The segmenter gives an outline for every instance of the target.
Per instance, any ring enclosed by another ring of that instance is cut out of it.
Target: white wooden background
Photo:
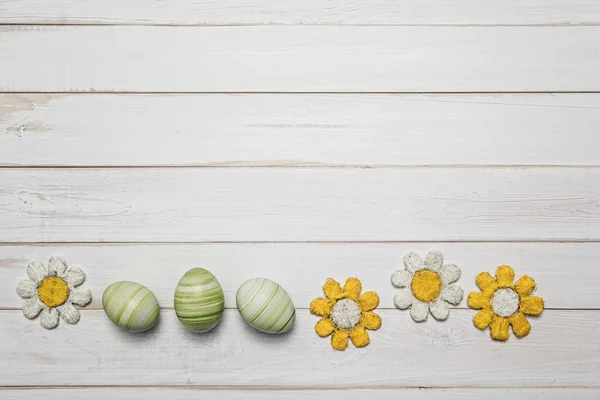
[[[0,399],[186,399],[192,396],[236,400],[327,398],[332,400],[451,399],[599,399],[600,389],[600,0],[179,0],[0,0]],[[477,273],[506,263],[535,278],[548,307],[526,339],[497,343],[471,325],[474,312],[461,303],[446,322],[413,323],[408,314],[393,308],[389,276],[409,250],[423,253],[435,247],[464,269],[461,284],[470,293]],[[44,259],[58,253],[86,271],[95,300],[83,311],[80,324],[47,331],[22,316],[15,288],[31,259]],[[380,292],[383,325],[367,348],[336,352],[312,330],[317,319],[306,310],[328,275],[339,280],[358,275],[366,289]],[[235,291],[244,280],[257,276],[270,277],[285,286],[298,308],[297,325],[290,334],[278,337],[261,335],[243,324],[235,308]],[[179,277],[193,265],[206,267],[217,275],[225,289],[227,310],[219,327],[206,335],[190,334],[178,322],[172,309],[172,294]],[[155,292],[163,309],[157,329],[135,336],[118,331],[104,315],[100,299],[105,286],[122,279],[139,281]]]

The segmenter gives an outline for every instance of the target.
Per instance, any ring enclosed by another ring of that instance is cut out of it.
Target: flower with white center
[[[436,320],[446,320],[449,315],[449,308],[448,304],[457,305],[461,302],[464,294],[463,290],[460,286],[452,284],[460,278],[461,270],[454,264],[444,264],[444,259],[442,253],[436,249],[428,253],[424,260],[417,254],[413,252],[408,253],[404,258],[405,269],[395,271],[391,277],[392,285],[402,289],[394,296],[394,303],[396,307],[403,310],[410,308],[410,314],[413,320],[417,322],[425,321],[430,312]]]
[[[23,305],[23,314],[29,319],[35,318],[41,313],[40,322],[43,328],[50,329],[55,328],[58,324],[60,315],[64,321],[70,324],[76,324],[80,318],[80,312],[72,305],[86,306],[92,298],[90,289],[76,289],[85,281],[85,274],[78,268],[68,268],[66,261],[61,257],[52,256],[47,266],[38,261],[31,262],[27,267],[27,273],[30,279],[19,282],[17,288],[18,295],[26,300]]]
[[[514,283],[515,273],[511,267],[504,265],[498,267],[494,278],[487,272],[480,273],[476,278],[476,283],[481,291],[470,293],[467,300],[468,307],[481,310],[475,316],[473,320],[475,325],[478,329],[483,330],[489,327],[493,340],[506,341],[509,337],[509,325],[518,338],[523,338],[529,334],[531,326],[526,316],[538,316],[544,311],[544,300],[540,297],[531,295],[536,287],[535,281],[525,274]]]

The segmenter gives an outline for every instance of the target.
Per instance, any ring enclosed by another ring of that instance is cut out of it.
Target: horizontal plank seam
[[[101,94],[112,95],[122,94],[139,95],[196,95],[200,94],[207,95],[292,95],[398,95],[493,95],[518,94],[600,94],[600,90],[580,91],[558,91],[554,90],[540,91],[435,91],[328,91],[125,91],[109,90],[97,91],[85,89],[74,91],[0,91],[0,95],[33,95],[37,94],[42,95],[97,95]]]
[[[46,170],[62,169],[73,170],[81,169],[84,170],[95,169],[99,170],[106,169],[219,169],[417,169],[421,168],[432,169],[447,169],[451,168],[462,169],[504,169],[509,168],[530,169],[595,169],[600,168],[600,164],[583,164],[579,165],[571,164],[416,164],[412,165],[408,164],[334,164],[303,162],[295,163],[291,162],[286,165],[277,164],[269,165],[252,165],[261,161],[248,162],[248,165],[240,165],[244,161],[236,162],[229,162],[206,164],[187,164],[183,165],[179,164],[133,165],[20,165],[0,164],[0,170],[19,170],[23,169]],[[229,163],[238,165],[226,165]]]
[[[234,390],[273,391],[298,391],[321,390],[347,390],[380,389],[378,390],[391,389],[420,389],[424,390],[431,389],[503,389],[511,388],[528,389],[572,389],[576,388],[583,389],[599,389],[600,385],[548,386],[543,385],[525,386],[499,386],[477,385],[471,386],[463,385],[447,386],[449,385],[433,386],[393,385],[345,385],[341,386],[329,385],[303,385],[299,386],[283,385],[184,385],[42,385],[36,386],[28,385],[24,386],[14,385],[1,385],[0,390],[25,390],[48,389],[74,389],[97,388],[159,388],[182,389],[213,390],[217,391]]]
[[[487,24],[467,23],[420,23],[416,24],[404,23],[364,23],[360,24],[352,23],[313,23],[307,24],[289,23],[230,23],[226,24],[208,23],[118,23],[92,22],[85,23],[77,22],[38,22],[27,20],[23,21],[11,22],[6,19],[0,18],[0,27],[6,26],[13,27],[11,26],[58,27],[138,27],[172,27],[217,28],[240,27],[271,27],[275,28],[288,27],[338,27],[342,28],[349,27],[454,27],[458,28],[465,27],[573,27],[593,27],[600,26],[600,22],[592,22],[570,23],[566,22],[546,23],[491,23]],[[59,17],[42,17],[41,19],[51,20]],[[21,18],[14,18],[18,20]]]
[[[564,308],[548,307],[544,307],[544,311],[600,311],[600,308]],[[0,312],[10,312],[21,311],[23,308],[15,307],[0,307]],[[75,307],[80,310],[85,311],[103,311],[103,308],[93,307]],[[473,311],[473,309],[466,307],[458,307],[450,306],[450,308],[454,310],[465,311]],[[377,307],[376,310],[396,310],[396,307]],[[167,311],[174,310],[174,307],[160,307],[160,311]],[[308,310],[311,308],[305,307],[295,307],[295,310]],[[226,310],[237,310],[237,307],[229,307],[227,306],[223,308]]]
[[[354,91],[335,92],[327,91],[227,91],[139,91],[134,92],[128,91],[99,91],[87,90],[85,91],[46,91],[42,92],[38,91],[0,91],[0,95],[55,95],[60,96],[64,95],[93,96],[107,95],[105,96],[118,95],[176,95],[180,96],[187,95],[191,96],[196,95],[275,95],[307,95],[305,96],[316,95],[351,96],[362,95],[446,95],[450,96],[459,95],[509,95],[514,94],[523,95],[550,94],[548,95],[561,94],[600,94],[600,90],[594,91],[482,91],[429,91],[425,92],[419,91],[403,91],[399,92],[393,91],[362,91],[358,92]]]
[[[471,243],[549,243],[600,243],[600,238],[588,239],[537,239],[519,239],[507,240],[503,239],[495,240],[492,239],[472,240],[369,240],[321,241],[255,241],[166,241],[162,242],[152,241],[122,241],[118,242],[110,241],[103,242],[95,241],[59,241],[45,242],[23,241],[6,241],[0,242],[0,246],[79,246],[96,245],[100,246],[155,245],[210,245],[221,244],[225,245],[232,244],[236,245],[239,244],[408,244],[429,243],[433,244],[454,243],[468,244]]]

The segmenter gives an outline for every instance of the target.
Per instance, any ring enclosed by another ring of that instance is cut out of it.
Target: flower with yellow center
[[[428,253],[424,261],[417,253],[409,252],[404,258],[405,268],[394,272],[390,280],[394,286],[402,289],[395,295],[394,300],[396,307],[403,310],[409,308],[412,319],[417,322],[425,321],[430,312],[436,320],[446,320],[449,315],[449,307],[447,303],[458,306],[464,295],[462,288],[454,284],[459,278],[461,273],[459,267],[454,264],[444,264],[444,259],[442,253],[436,249]]]
[[[375,330],[381,328],[381,318],[375,313],[371,311],[377,307],[379,300],[377,293],[370,291],[360,295],[362,288],[361,282],[356,278],[348,278],[343,289],[337,281],[329,278],[323,287],[326,298],[318,298],[313,300],[310,305],[310,312],[323,318],[316,323],[315,330],[319,336],[324,337],[332,335],[331,342],[332,347],[337,350],[346,350],[349,338],[356,347],[363,347],[369,344],[370,339],[366,329]]]
[[[509,337],[509,326],[511,326],[514,333],[518,338],[526,337],[530,331],[531,326],[525,315],[540,315],[544,308],[543,298],[531,295],[536,286],[534,280],[526,275],[513,283],[515,272],[511,267],[504,265],[497,268],[495,280],[488,272],[481,272],[476,279],[476,283],[482,292],[473,292],[469,294],[467,303],[469,307],[481,310],[474,316],[473,323],[479,329],[484,331],[489,325],[492,339],[506,341]]]
[[[39,261],[34,261],[27,266],[27,270],[30,280],[19,281],[16,292],[23,298],[27,299],[23,305],[23,313],[27,318],[32,319],[36,317],[41,313],[40,324],[47,329],[52,329],[58,325],[60,314],[64,321],[70,324],[78,323],[81,314],[72,304],[86,306],[91,300],[91,293],[89,289],[77,289],[76,287],[83,283],[85,275],[79,268],[69,269],[65,260],[60,257],[51,257],[47,267]]]

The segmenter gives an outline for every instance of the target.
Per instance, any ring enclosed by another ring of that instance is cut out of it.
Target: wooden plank
[[[596,132],[600,122],[600,94],[391,95],[298,95],[282,94],[222,95],[136,95],[88,94],[84,95],[0,94],[0,166],[265,166],[328,166],[483,165],[599,165],[600,136]]]
[[[173,292],[180,277],[191,267],[205,267],[217,276],[225,293],[226,308],[235,308],[235,295],[238,288],[247,279],[262,276],[275,280],[285,288],[297,308],[307,308],[311,300],[322,295],[321,288],[328,276],[343,282],[350,276],[355,276],[362,280],[364,289],[377,291],[380,297],[380,308],[394,308],[393,297],[397,291],[390,283],[391,272],[402,267],[402,259],[410,250],[425,255],[430,249],[439,249],[444,253],[446,262],[459,264],[463,272],[459,282],[466,294],[476,290],[475,277],[482,271],[494,272],[498,265],[507,264],[513,266],[518,278],[526,274],[534,278],[538,286],[538,294],[544,297],[546,308],[567,309],[600,309],[600,299],[598,295],[600,243],[354,243],[350,244],[320,243],[270,243],[266,244],[114,245],[74,245],[0,246],[0,282],[6,282],[5,290],[0,290],[0,308],[21,309],[22,301],[15,292],[17,281],[27,278],[25,265],[34,260],[47,261],[52,254],[64,255],[72,267],[82,268],[87,274],[86,286],[92,290],[94,299],[87,309],[100,309],[103,290],[115,281],[132,280],[144,284],[154,292],[163,308],[173,308]],[[458,307],[466,308],[466,298]]]
[[[0,242],[113,242],[332,241],[437,241],[600,240],[600,168],[415,168],[399,169],[241,168],[191,168],[151,169],[4,169],[0,181]]]
[[[592,24],[600,22],[600,4],[594,0],[506,0],[502,2],[491,0],[481,0],[475,3],[468,0],[408,0],[400,2],[391,0],[362,0],[354,1],[332,0],[325,2],[318,0],[305,0],[300,4],[292,0],[271,1],[267,0],[221,0],[217,2],[208,2],[201,0],[190,0],[164,3],[139,0],[104,0],[100,2],[85,2],[74,0],[31,0],[9,1],[0,1],[0,23],[39,24],[68,24],[201,25],[314,25],[330,24],[371,25],[441,25],[454,24],[471,25],[475,24],[498,25],[549,24]]]
[[[109,27],[5,26],[0,29],[0,54],[10,54],[0,65],[0,92],[73,92],[77,91],[164,92],[443,92],[600,91],[600,77],[596,69],[600,62],[600,27],[405,27],[383,26],[343,27]]]
[[[180,324],[172,310],[162,312],[157,328],[144,334],[128,334],[115,327],[101,311],[84,311],[77,326],[62,324],[54,331],[43,330],[37,320],[27,321],[19,311],[0,311],[0,350],[5,361],[0,366],[0,384],[14,386],[51,385],[179,385],[260,387],[321,388],[440,387],[561,387],[597,385],[600,365],[600,311],[546,311],[540,318],[532,318],[532,332],[522,341],[513,337],[506,343],[492,341],[488,332],[479,331],[472,324],[473,310],[455,310],[446,322],[431,320],[419,324],[413,322],[407,312],[396,310],[379,310],[384,326],[371,334],[371,344],[363,349],[351,348],[342,353],[331,349],[329,340],[317,336],[313,326],[319,319],[307,310],[299,310],[295,327],[286,336],[263,335],[244,324],[237,310],[226,310],[222,321],[216,329],[205,335],[191,333]]]
[[[41,398],[48,400],[54,400],[70,398],[84,398],[88,400],[104,400],[108,398],[115,400],[141,399],[146,400],[187,400],[194,395],[203,398],[217,398],[221,400],[278,400],[284,398],[288,400],[301,400],[323,396],[325,392],[316,390],[210,390],[194,388],[162,388],[153,387],[149,388],[51,388],[37,389],[33,388],[23,389],[0,389],[3,400],[37,400]],[[376,398],[380,400],[396,400],[400,398],[407,400],[437,400],[442,399],[479,400],[483,398],[491,400],[503,400],[509,397],[513,400],[528,400],[532,399],[561,400],[572,397],[582,400],[596,400],[600,394],[600,389],[592,388],[519,388],[503,389],[497,388],[491,389],[469,388],[445,389],[418,389],[365,389],[343,390],[327,390],[326,397],[330,400],[362,400],[368,398]]]

